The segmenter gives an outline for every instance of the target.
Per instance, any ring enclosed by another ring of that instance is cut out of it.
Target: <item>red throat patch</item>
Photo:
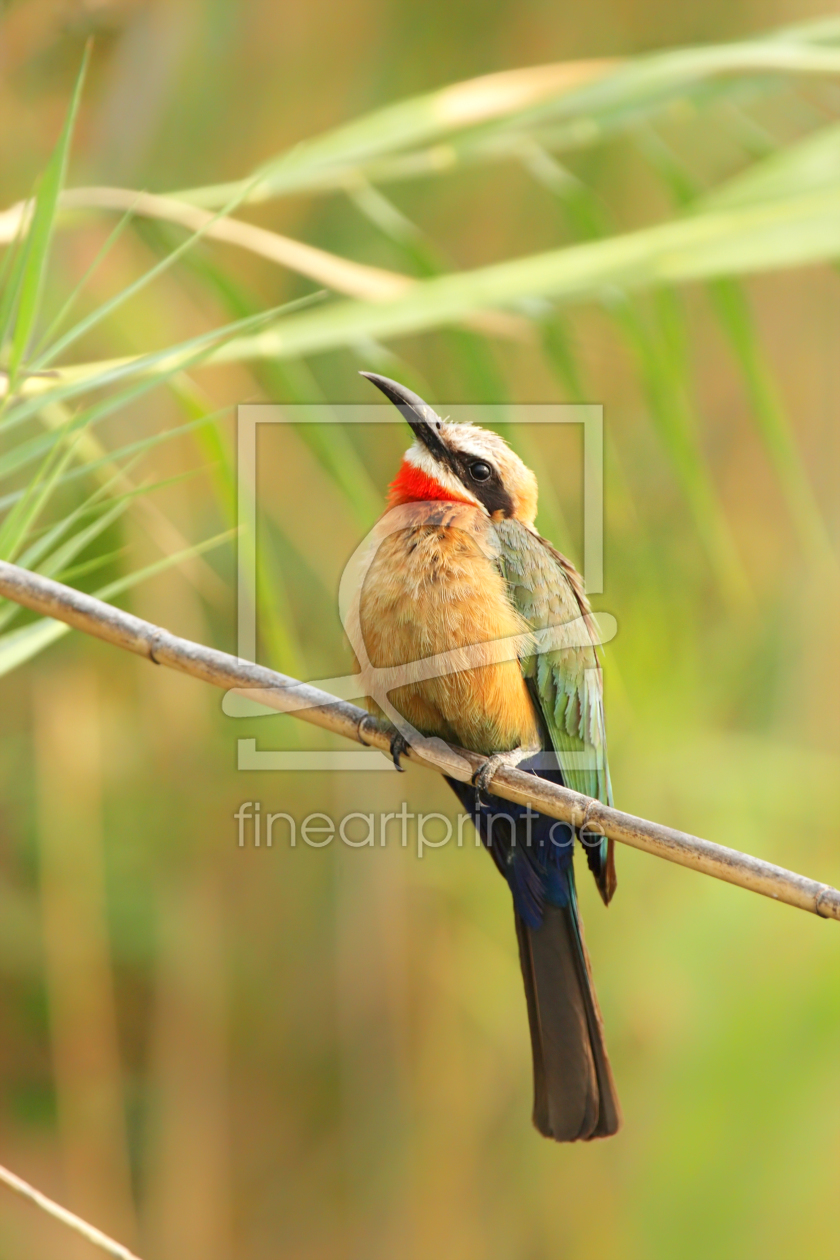
[[[473,501],[465,495],[461,496],[442,485],[432,477],[404,459],[399,471],[389,488],[388,506],[392,507],[411,502],[420,502],[439,500],[472,503]]]

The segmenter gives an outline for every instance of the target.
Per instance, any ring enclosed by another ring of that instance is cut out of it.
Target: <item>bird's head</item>
[[[417,395],[400,384],[381,375],[362,372],[402,413],[415,435],[415,441],[406,453],[398,474],[390,486],[389,506],[418,501],[446,500],[470,503],[482,509],[493,519],[514,518],[532,528],[537,509],[537,481],[533,474],[499,435],[471,424],[450,423],[442,419]]]

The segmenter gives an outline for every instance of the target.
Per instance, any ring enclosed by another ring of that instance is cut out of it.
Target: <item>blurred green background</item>
[[[203,238],[172,260],[187,234],[158,217],[98,210],[59,211],[51,252],[4,243],[3,362],[18,391],[0,416],[1,552],[92,590],[157,565],[123,600],[133,611],[193,639],[235,651],[234,404],[369,402],[360,367],[387,372],[439,403],[589,401],[605,404],[605,590],[594,602],[619,620],[606,656],[608,730],[617,805],[839,884],[838,455],[840,257],[840,22],[797,0],[678,6],[654,0],[598,0],[575,9],[529,0],[455,6],[412,0],[278,6],[253,0],[20,0],[4,7],[0,37],[0,206],[20,202],[50,165],[90,35],[93,42],[66,183],[158,192],[189,188],[194,202],[328,252],[296,271],[249,250]],[[0,1161],[152,1260],[459,1256],[506,1259],[837,1256],[839,945],[836,926],[630,850],[618,852],[619,893],[607,913],[582,878],[583,914],[626,1124],[613,1141],[557,1148],[530,1128],[530,1051],[508,894],[485,854],[451,846],[418,860],[411,848],[238,849],[234,811],[246,799],[278,812],[454,811],[454,798],[432,773],[246,773],[236,770],[237,737],[267,748],[339,748],[341,743],[284,718],[231,721],[213,690],[73,634],[40,653],[44,625],[24,619],[0,638]],[[336,607],[338,577],[378,511],[407,439],[397,426],[273,429],[260,444],[257,599],[261,660],[303,678],[330,677],[351,667]],[[541,529],[582,564],[580,433],[515,428],[511,440],[541,476]],[[375,110],[480,75],[555,62],[632,58],[589,68],[578,97],[522,79],[530,98],[459,125],[440,96],[395,116]],[[0,1257],[92,1256],[93,1251],[0,1189]],[[506,281],[505,313],[471,317],[469,270],[562,249],[556,288],[546,265]],[[671,223],[678,232],[711,226],[661,256],[655,242],[573,282],[574,249]],[[172,366],[109,382],[99,362],[175,347],[234,321],[216,365],[197,362],[195,344]],[[662,48],[751,39],[722,75],[646,56]],[[260,314],[326,286],[340,295],[276,318],[260,345]],[[419,287],[383,306],[368,287],[399,284],[382,272],[415,277]],[[369,114],[372,122],[313,149],[294,145]],[[285,152],[255,190],[234,183]],[[59,332],[49,326],[95,262]],[[81,373],[35,378],[24,372],[75,364]],[[340,273],[335,256],[380,270]],[[37,319],[15,339],[37,288]],[[60,347],[58,334],[83,319],[77,340]]]

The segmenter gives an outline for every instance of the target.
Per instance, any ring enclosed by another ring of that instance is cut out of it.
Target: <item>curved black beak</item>
[[[450,462],[450,452],[440,437],[441,419],[430,405],[408,388],[382,375],[363,371],[359,373],[372,382],[394,404],[404,417],[416,436],[426,447],[433,456],[445,462]]]

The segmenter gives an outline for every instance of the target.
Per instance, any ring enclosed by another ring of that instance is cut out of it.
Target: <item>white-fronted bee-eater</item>
[[[399,508],[399,529],[383,516],[359,597],[359,624],[367,655],[374,668],[394,667],[510,638],[524,647],[505,659],[477,665],[467,650],[466,664],[395,688],[389,702],[416,731],[494,758],[474,785],[448,779],[511,890],[533,1051],[534,1123],[542,1134],[562,1142],[609,1136],[619,1129],[620,1115],[576,899],[572,856],[576,838],[569,826],[493,795],[486,786],[502,760],[605,802],[612,802],[605,744],[602,678],[596,651],[596,632],[580,578],[571,563],[536,532],[537,478],[499,436],[473,425],[445,422],[413,392],[381,375],[363,373],[399,408],[415,437],[390,488],[389,509]],[[580,837],[602,898],[608,903],[616,887],[612,843],[602,836]],[[541,651],[533,645],[541,631],[571,623],[586,627],[575,643]]]

